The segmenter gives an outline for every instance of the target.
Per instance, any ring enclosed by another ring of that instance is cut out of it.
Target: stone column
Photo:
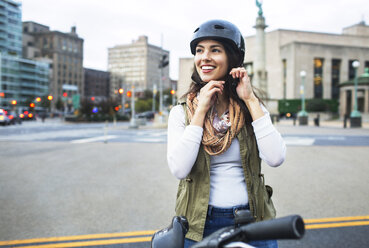
[[[264,17],[259,15],[256,20],[256,24],[254,27],[256,30],[256,40],[255,49],[256,55],[254,63],[254,76],[253,83],[255,87],[263,91],[266,95],[266,99],[268,99],[268,94],[267,77],[266,68],[265,35],[265,31],[264,31],[267,26],[266,24],[265,26],[265,19]]]
[[[367,114],[369,113],[369,89],[365,89],[364,102],[364,113]]]
[[[343,117],[344,117],[347,103],[346,101],[347,97],[345,88],[343,86],[340,90],[340,98],[339,111],[339,115]]]

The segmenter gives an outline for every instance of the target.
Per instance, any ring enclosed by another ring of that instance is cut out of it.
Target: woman
[[[249,209],[257,222],[275,217],[275,210],[271,199],[272,191],[271,187],[264,185],[264,178],[261,172],[261,159],[271,166],[278,166],[285,160],[285,145],[281,136],[271,123],[269,114],[255,94],[246,71],[242,66],[245,52],[245,46],[243,38],[237,27],[227,21],[213,20],[204,23],[196,29],[190,45],[192,54],[194,54],[194,69],[190,88],[178,105],[171,110],[168,123],[168,142],[167,157],[169,167],[173,175],[180,179],[176,203],[176,215],[186,216],[189,222],[189,230],[186,236],[185,247],[189,247],[220,228],[234,224],[234,213],[240,209]],[[277,247],[277,242],[273,240],[249,243],[257,247]]]

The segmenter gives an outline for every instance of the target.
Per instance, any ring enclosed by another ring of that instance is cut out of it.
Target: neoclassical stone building
[[[362,22],[357,24],[344,28],[341,34],[322,33],[280,29],[265,33],[267,84],[268,108],[271,113],[278,113],[278,99],[296,99],[300,98],[301,79],[300,72],[306,71],[305,86],[305,96],[307,99],[311,98],[334,99],[340,100],[340,83],[353,79],[355,73],[351,63],[357,59],[360,63],[358,70],[359,75],[364,73],[364,69],[369,67],[369,26]],[[182,58],[180,61],[180,67],[178,85],[178,95],[182,95],[186,90],[190,82],[190,77],[193,65],[192,58]],[[246,47],[245,66],[251,75],[254,73],[253,66],[256,57],[255,50],[256,36],[245,37]],[[343,115],[346,106],[340,106],[340,114]],[[368,113],[368,106],[362,108]],[[366,96],[369,94],[364,92],[362,95]],[[368,102],[363,100],[363,104]]]

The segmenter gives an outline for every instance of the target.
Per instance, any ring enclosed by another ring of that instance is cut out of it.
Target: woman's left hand
[[[256,98],[254,93],[252,87],[249,77],[245,68],[241,67],[237,67],[239,68],[233,68],[229,74],[235,79],[237,78],[241,79],[236,88],[236,91],[240,99],[244,101],[245,103],[250,100],[254,100]]]

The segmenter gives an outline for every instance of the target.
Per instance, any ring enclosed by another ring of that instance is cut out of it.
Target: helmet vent
[[[218,25],[214,25],[214,28],[217,29],[225,29],[224,26]]]
[[[200,28],[198,28],[194,31],[195,34],[198,30],[199,31]]]

